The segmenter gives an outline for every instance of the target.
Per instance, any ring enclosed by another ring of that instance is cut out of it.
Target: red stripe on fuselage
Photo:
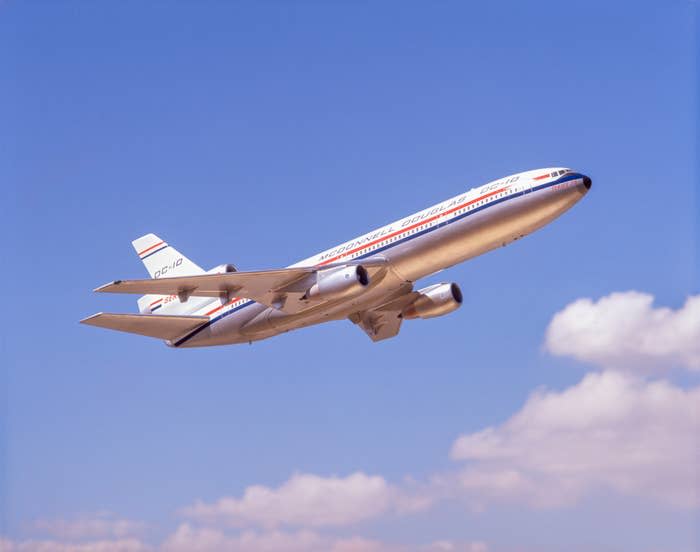
[[[551,175],[548,173],[546,174],[540,175],[536,177],[533,178],[533,180],[540,180],[548,177]]]
[[[225,307],[230,305],[240,299],[240,298],[237,297],[232,299],[228,302],[217,307],[204,314],[204,316],[209,316]]]
[[[237,297],[224,304],[220,305],[215,308],[204,314],[204,316],[209,316],[214,313],[223,308],[232,304],[236,301],[241,299]],[[150,309],[156,304],[164,300],[162,298],[152,302],[149,306]],[[177,296],[174,295],[170,295],[169,298],[173,298]]]
[[[350,250],[318,264],[317,266],[323,266],[347,256],[352,255],[365,249],[411,230],[440,218],[451,214],[465,207],[487,198],[505,191],[508,187],[504,187],[457,206],[444,212],[428,218],[383,237],[357,248]]]

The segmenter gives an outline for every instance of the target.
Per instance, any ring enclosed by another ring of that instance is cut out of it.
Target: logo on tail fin
[[[169,272],[173,272],[178,267],[182,265],[183,261],[183,257],[179,257],[178,259],[174,261],[170,264],[162,267],[154,273],[153,278],[157,279],[162,276],[166,276]]]

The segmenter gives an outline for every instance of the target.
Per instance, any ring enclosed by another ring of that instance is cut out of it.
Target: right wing
[[[81,323],[94,326],[168,340],[174,340],[182,335],[203,325],[209,321],[209,317],[203,316],[182,316],[166,315],[98,313],[80,321]]]

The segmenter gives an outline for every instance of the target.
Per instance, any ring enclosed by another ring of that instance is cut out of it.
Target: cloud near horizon
[[[292,532],[270,531],[266,532],[246,531],[229,535],[220,529],[196,527],[188,523],[183,523],[159,545],[151,546],[135,539],[94,541],[76,544],[52,540],[37,540],[15,541],[0,538],[0,552],[488,552],[488,546],[481,541],[467,542],[460,542],[441,540],[429,544],[412,546],[392,543],[355,536],[347,537],[327,536],[305,529]]]
[[[323,477],[312,474],[295,474],[280,486],[275,488],[258,485],[247,487],[240,498],[224,497],[213,503],[197,502],[181,511],[184,516],[202,523],[221,524],[234,527],[257,526],[272,528],[283,525],[305,527],[342,526],[356,523],[392,512],[402,513],[425,509],[429,504],[426,498],[412,497],[397,487],[391,485],[381,476],[370,476],[358,471],[345,477]]]
[[[41,533],[68,540],[112,538],[121,539],[142,534],[148,525],[141,522],[119,518],[109,512],[99,512],[91,515],[81,515],[68,519],[40,519],[31,524],[32,528]]]
[[[55,540],[40,540],[32,539],[19,541],[7,539],[0,537],[0,552],[153,552],[153,548],[137,539],[133,538],[125,539],[108,539],[77,543]]]
[[[232,552],[488,552],[488,547],[482,542],[463,542],[439,541],[425,545],[409,546],[360,537],[329,537],[307,529],[291,532],[270,531],[266,532],[245,531],[235,535],[228,535],[218,529],[206,528],[198,528],[186,523],[180,526],[163,544],[159,551],[166,552],[217,552],[221,551]]]

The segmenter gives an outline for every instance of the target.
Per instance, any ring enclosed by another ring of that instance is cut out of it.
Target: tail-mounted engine
[[[216,274],[227,273],[238,272],[235,266],[231,264],[221,264],[207,271],[208,274]]]
[[[447,314],[455,310],[461,306],[463,300],[463,296],[459,286],[455,283],[441,283],[419,290],[419,297],[405,309],[402,313],[403,318],[410,319],[420,318],[425,319],[439,316]]]

